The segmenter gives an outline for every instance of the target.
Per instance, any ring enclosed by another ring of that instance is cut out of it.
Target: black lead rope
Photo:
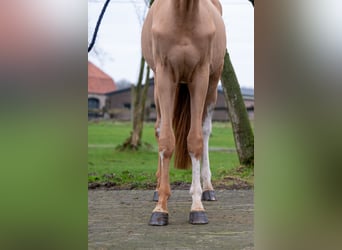
[[[93,35],[92,38],[91,42],[88,48],[88,53],[92,50],[93,46],[94,46],[97,35],[102,19],[108,5],[110,1],[111,0],[106,0],[106,1],[102,9],[98,20],[96,24],[95,30]]]

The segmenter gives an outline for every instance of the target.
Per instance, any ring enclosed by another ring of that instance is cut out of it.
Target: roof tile
[[[115,91],[117,88],[112,78],[92,63],[88,61],[88,93],[99,94],[104,94]]]

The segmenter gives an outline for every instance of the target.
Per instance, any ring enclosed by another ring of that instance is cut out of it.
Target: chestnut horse
[[[157,174],[157,190],[159,199],[152,213],[149,225],[168,225],[168,213],[167,202],[171,194],[169,179],[169,168],[171,156],[175,153],[175,168],[186,169],[192,165],[192,182],[190,190],[192,197],[192,203],[189,222],[193,224],[207,224],[208,220],[201,200],[216,200],[211,180],[211,174],[209,165],[208,142],[211,131],[211,119],[217,96],[217,87],[222,71],[226,46],[226,38],[221,5],[218,0],[155,0],[148,13],[142,29],[142,52],[145,59],[155,74],[155,86],[154,95],[157,113],[157,120],[155,126],[155,130],[159,148],[159,160]],[[203,190],[200,181],[200,163],[202,159],[202,172]]]

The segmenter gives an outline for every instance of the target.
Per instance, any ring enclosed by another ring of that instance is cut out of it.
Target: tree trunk
[[[142,82],[145,65],[145,59],[141,56],[140,71],[137,86],[133,87],[132,86],[133,92],[133,130],[131,134],[130,148],[134,149],[138,149],[140,145],[141,138],[139,136],[143,126],[141,123],[141,118],[140,120],[141,113],[144,113],[145,107],[141,105],[143,104],[141,103],[142,95]]]
[[[133,126],[131,134],[129,138],[127,138],[123,145],[119,146],[119,149],[124,150],[128,149],[129,150],[138,150],[141,145],[141,141],[143,129],[144,120],[145,116],[145,105],[148,92],[149,84],[149,77],[150,69],[147,64],[147,71],[145,79],[145,84],[142,89],[142,83],[145,65],[145,60],[142,55],[141,59],[139,75],[138,81],[136,86],[132,86],[132,124]],[[153,4],[153,0],[150,0],[149,7]]]
[[[138,85],[135,90],[135,100],[140,100],[135,102],[134,108],[133,125],[133,131],[131,137],[131,143],[130,147],[133,149],[138,149],[141,145],[141,143],[143,128],[145,118],[146,108],[145,106],[146,102],[149,85],[149,71],[150,69],[148,65],[146,68],[147,69],[144,86],[142,88],[142,80],[141,80],[139,88]]]
[[[228,52],[226,51],[224,62],[224,66],[223,71],[221,76],[221,80],[228,109],[229,118],[232,124],[235,142],[239,159],[240,164],[244,166],[254,165],[254,137],[253,133],[248,116],[239,85],[233,66],[232,66]]]
[[[147,70],[144,87],[142,86],[142,82],[145,65],[145,61],[142,56],[141,60],[139,76],[137,85],[132,87],[132,125],[132,129],[130,137],[126,139],[122,146],[119,147],[119,149],[124,150],[126,149],[131,150],[138,150],[141,145],[141,141],[143,129],[143,126],[145,118],[145,106],[148,92],[149,84],[149,77],[150,69],[147,65]]]
[[[140,106],[144,108],[141,110],[139,124],[140,122],[139,135],[139,144],[141,144],[141,141],[143,129],[143,124],[145,119],[146,109],[145,110],[147,96],[148,94],[149,84],[150,68],[147,64],[146,70],[147,70],[146,74],[144,87],[143,90],[141,99],[141,103]]]

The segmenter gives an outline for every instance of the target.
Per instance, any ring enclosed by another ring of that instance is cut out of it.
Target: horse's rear
[[[143,27],[142,38],[142,53],[155,74],[155,101],[157,109],[156,134],[159,146],[159,161],[157,175],[158,181],[157,188],[159,196],[158,202],[154,210],[150,221],[150,225],[166,225],[168,221],[167,201],[170,195],[169,172],[170,157],[175,153],[175,168],[185,169],[192,165],[192,183],[190,191],[193,200],[190,215],[190,224],[206,224],[208,220],[201,201],[202,193],[205,200],[216,200],[211,182],[208,153],[208,141],[211,130],[211,116],[216,102],[217,86],[222,70],[226,45],[225,30],[221,15],[221,6],[217,0],[155,0],[147,16]],[[202,158],[202,171],[203,191],[200,182],[200,162]]]

